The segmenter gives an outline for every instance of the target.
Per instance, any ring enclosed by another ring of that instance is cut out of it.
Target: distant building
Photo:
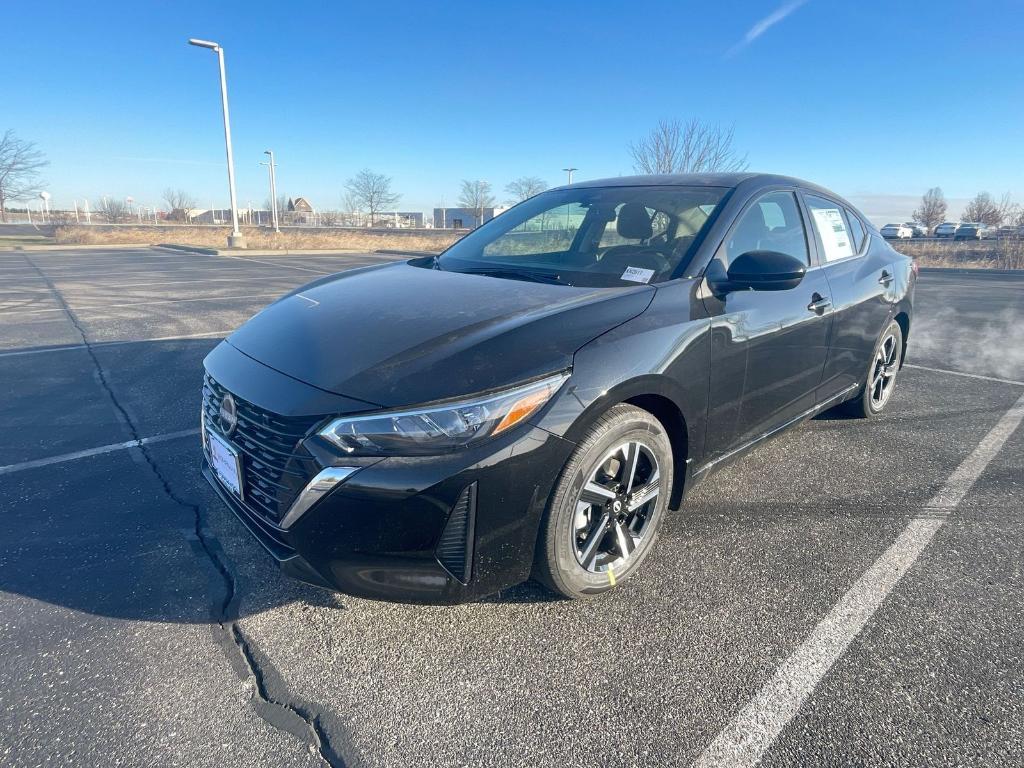
[[[187,221],[194,224],[221,224],[230,223],[231,219],[231,211],[229,207],[228,209],[189,209],[187,213]]]
[[[202,209],[195,208],[191,209],[175,209],[167,218],[173,221],[179,221],[183,223],[224,225],[232,223],[231,209]],[[273,219],[270,211],[252,208],[238,208],[239,225],[269,225]]]
[[[503,207],[486,207],[481,210],[473,208],[435,208],[433,214],[435,228],[458,229],[472,229],[502,213],[507,209]]]
[[[424,215],[422,212],[396,211],[391,212],[380,212],[376,214],[376,221],[375,226],[379,227],[398,228],[424,228]]]
[[[314,223],[313,218],[315,210],[311,203],[307,198],[301,197],[297,197],[288,200],[286,220],[290,223],[297,224]]]
[[[288,201],[288,211],[298,213],[313,213],[315,209],[307,199],[303,197],[297,197]]]

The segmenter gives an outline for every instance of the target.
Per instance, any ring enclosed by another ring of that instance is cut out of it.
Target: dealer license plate
[[[221,437],[211,430],[207,430],[210,464],[218,479],[234,493],[241,498],[242,491],[241,466],[237,450]]]

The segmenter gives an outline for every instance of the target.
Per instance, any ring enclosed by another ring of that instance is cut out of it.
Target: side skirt
[[[766,440],[782,432],[795,425],[816,415],[846,399],[859,388],[860,384],[854,384],[818,404],[788,421],[726,453],[713,460],[702,465],[692,472],[692,476],[694,480],[704,479],[709,471],[741,456],[753,449]]]

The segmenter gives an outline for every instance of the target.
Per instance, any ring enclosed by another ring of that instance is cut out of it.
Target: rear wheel
[[[866,380],[859,396],[845,403],[841,407],[846,413],[854,417],[869,418],[882,412],[890,400],[896,385],[896,377],[902,361],[903,344],[902,329],[897,321],[892,321],[879,338],[867,372]]]
[[[671,443],[660,422],[651,413],[629,405],[616,405],[600,418],[584,438],[563,469],[542,525],[533,575],[554,591],[573,598],[596,596],[622,583],[636,571],[653,546],[671,489],[673,466]]]

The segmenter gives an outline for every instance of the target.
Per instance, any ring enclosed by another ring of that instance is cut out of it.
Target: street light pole
[[[477,223],[477,227],[482,226],[483,222],[483,195],[484,185],[488,183],[483,180],[476,180],[476,196],[479,209],[479,215]]]
[[[572,185],[572,178],[574,170],[575,172],[579,168],[572,167],[569,167],[561,169],[568,174],[568,184]]]
[[[273,151],[267,150],[263,153],[269,156],[269,162],[264,164],[269,166],[269,170],[271,197],[272,216],[275,233],[280,233],[278,215],[276,188],[276,175],[274,157]]]
[[[245,240],[239,229],[238,221],[236,193],[230,125],[224,54],[223,49],[218,43],[196,39],[189,39],[188,44],[212,50],[217,54],[218,58],[224,129],[232,222],[232,232],[228,239],[228,247],[245,248]]]

